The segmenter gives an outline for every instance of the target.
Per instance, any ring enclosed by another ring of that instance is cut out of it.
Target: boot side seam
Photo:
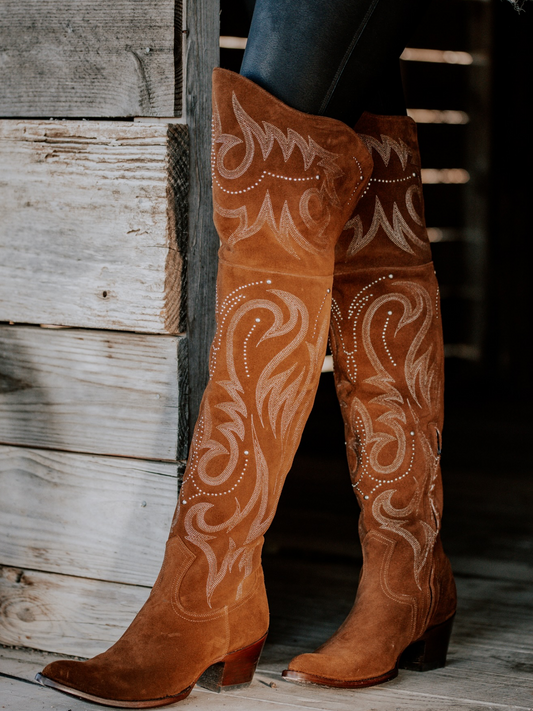
[[[366,274],[375,272],[386,271],[406,272],[410,273],[411,272],[415,273],[417,270],[421,270],[434,264],[433,260],[429,260],[429,261],[419,265],[401,266],[390,266],[386,265],[373,267],[362,268],[344,269],[341,271],[334,271],[334,278],[349,274]]]
[[[333,278],[334,275],[333,271],[323,274],[318,274],[314,273],[306,274],[289,272],[279,271],[272,269],[262,269],[258,267],[253,267],[228,261],[219,256],[219,264],[222,264],[228,267],[232,267],[269,275],[272,274],[283,276],[289,276],[294,278],[309,279],[320,279]]]

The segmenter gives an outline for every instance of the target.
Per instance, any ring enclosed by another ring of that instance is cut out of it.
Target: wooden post
[[[217,263],[218,237],[213,224],[212,211],[210,158],[211,130],[211,76],[213,68],[219,64],[219,0],[205,0],[201,2],[189,1],[185,9],[186,17],[185,30],[187,37],[184,62],[185,72],[185,119],[189,127],[190,141],[189,236],[187,274],[188,313],[187,328],[189,360],[189,430],[191,435],[196,420],[203,391],[208,379],[208,363],[209,349],[215,330],[214,308]]]

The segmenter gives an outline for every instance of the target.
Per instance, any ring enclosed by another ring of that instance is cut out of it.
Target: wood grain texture
[[[197,417],[201,399],[208,377],[208,365],[209,349],[215,330],[215,288],[219,239],[214,227],[212,213],[210,152],[211,146],[211,76],[213,68],[219,64],[219,0],[208,2],[187,2],[186,24],[188,32],[185,50],[185,113],[190,134],[190,165],[191,179],[189,199],[188,293],[188,314],[187,329],[189,356],[189,419],[191,436]]]
[[[29,326],[5,326],[0,326],[0,442],[11,444],[99,454],[106,454],[162,460],[181,460],[185,437],[183,417],[180,413],[179,373],[183,366],[183,356],[179,352],[185,338],[170,336],[153,336],[72,329],[45,329]]]
[[[33,648],[78,656],[91,656],[101,652],[120,637],[148,596],[151,588],[88,579],[71,576],[25,570],[11,567],[0,567],[0,642],[4,644],[29,646]]]
[[[462,611],[458,616],[447,667],[425,673],[400,671],[398,678],[386,684],[367,689],[347,690],[295,685],[282,681],[280,673],[294,653],[301,651],[291,624],[284,637],[285,644],[273,644],[268,640],[252,685],[246,689],[224,693],[225,704],[231,709],[293,711],[297,709],[319,709],[323,711],[445,711],[531,711],[533,703],[532,635],[531,598],[528,594],[528,586],[507,584],[494,579],[459,579],[460,598],[463,602]],[[0,649],[0,672],[30,682],[36,671],[55,659],[53,655],[27,650]],[[14,711],[24,708],[41,709],[50,708],[38,705],[37,688],[22,683],[16,688],[8,687],[6,678],[0,692],[4,691],[3,704]],[[220,709],[221,697],[196,687],[186,705],[199,711]],[[322,634],[323,619],[329,615],[329,608],[318,602],[314,609],[307,608],[308,613],[312,612],[317,616],[307,618],[309,629],[315,627],[314,638]],[[328,581],[320,582],[325,569],[315,565],[316,586],[325,591]],[[281,629],[287,617],[274,617],[271,623]],[[86,705],[74,706],[70,701],[68,707],[75,711],[86,710]],[[57,696],[49,695],[45,698],[50,705]],[[329,597],[334,598],[335,590],[329,590]],[[493,612],[487,625],[488,611]]]
[[[53,324],[159,333],[176,333],[183,329],[185,290],[181,289],[182,269],[187,237],[188,145],[187,127],[179,125],[94,121],[2,121],[0,130],[0,321]]]
[[[0,17],[0,65],[2,69],[2,81],[0,85],[0,115],[32,117],[75,117],[180,116],[181,107],[181,0],[117,0],[112,3],[101,0],[4,0]]]
[[[441,698],[431,693],[419,694],[397,689],[393,682],[384,686],[358,691],[301,687],[287,683],[277,674],[271,677],[260,672],[255,677],[250,688],[239,691],[225,691],[222,696],[196,686],[182,707],[175,705],[172,709],[184,708],[188,711],[218,711],[229,709],[233,711],[445,711],[531,711],[532,707],[528,701],[526,706],[509,703],[482,703],[452,695]],[[0,678],[0,691],[5,711],[20,711],[25,708],[34,711],[50,711],[51,707],[67,711],[107,711],[108,707],[87,703],[75,698],[70,698],[59,705],[57,691],[8,678]]]
[[[163,558],[165,544],[177,500],[178,480],[183,470],[183,463],[167,463],[76,454],[0,446],[0,564],[139,585],[152,585],[156,578]]]

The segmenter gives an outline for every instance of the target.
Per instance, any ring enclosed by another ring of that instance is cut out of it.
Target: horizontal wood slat
[[[185,327],[183,257],[186,247],[188,208],[188,128],[179,125],[94,121],[1,121],[0,131],[0,321],[62,325],[159,333],[177,333]]]
[[[181,113],[181,0],[96,0],[3,0],[0,18],[0,38],[2,77],[0,85],[0,116],[73,117],[173,116]]]
[[[77,656],[89,657],[102,652],[120,637],[148,596],[150,588],[33,571],[10,567],[0,567],[0,643],[23,646]]]
[[[180,401],[187,396],[179,389],[186,372],[185,337],[153,336],[72,329],[45,329],[37,327],[2,325],[0,329],[0,443],[90,453],[163,460],[185,459],[187,425]]]
[[[177,499],[178,483],[183,471],[183,463],[168,463],[86,455],[0,446],[0,564],[133,584],[152,585],[156,578],[163,558],[164,549]]]

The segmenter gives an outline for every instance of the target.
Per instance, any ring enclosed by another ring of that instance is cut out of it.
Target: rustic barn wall
[[[0,115],[19,117],[88,117],[181,116],[182,74],[181,60],[182,14],[181,0],[117,0],[111,3],[106,0],[3,0],[0,16],[0,37],[2,76],[0,87]]]
[[[0,255],[0,321],[53,324],[159,333],[176,333],[185,328],[185,289],[181,289],[187,240],[188,141],[186,126],[127,122],[77,121],[4,121],[0,121]]]
[[[214,326],[214,290],[218,239],[213,227],[210,182],[211,71],[218,62],[218,0],[188,2],[184,18],[181,0],[65,0],[5,0],[0,17],[0,165],[0,586],[0,642],[83,656],[98,653],[118,638],[147,597],[159,568],[185,462],[189,437],[207,378],[208,351]]]
[[[182,465],[175,462],[161,462],[77,454],[17,447],[0,446],[0,535],[2,542],[2,561],[4,565],[138,585],[151,586],[156,579],[163,557],[165,543],[172,518]]]
[[[0,639],[3,644],[16,645],[78,656],[88,657],[102,652],[119,638],[149,595],[150,587],[123,585],[101,580],[62,575],[18,568],[0,567],[1,612],[0,627]]]
[[[184,337],[158,336],[78,329],[45,329],[37,327],[2,325],[0,329],[0,442],[33,447],[45,447],[61,450],[173,461],[186,457],[187,435],[186,408],[181,407],[182,400],[186,398],[186,357]]]

